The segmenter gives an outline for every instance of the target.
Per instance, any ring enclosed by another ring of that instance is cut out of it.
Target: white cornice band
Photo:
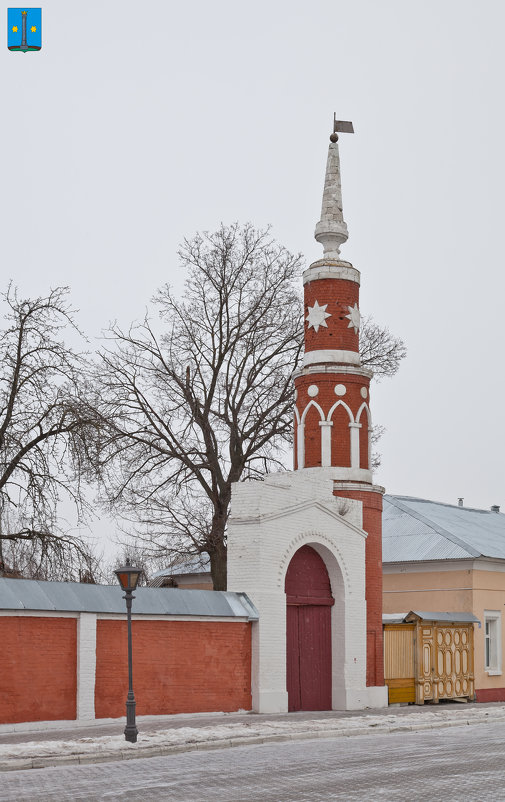
[[[346,486],[338,489],[344,489],[355,490],[359,484],[360,490],[362,485],[369,489],[372,485],[373,479],[371,471],[366,469],[354,467],[343,467],[331,466],[333,473],[332,477],[334,481],[334,489],[337,489],[337,483],[341,482]]]
[[[368,480],[344,481],[339,477],[333,484],[334,491],[343,490],[349,491],[370,492],[380,493],[382,496],[385,492],[385,488],[381,486],[371,484],[371,478],[369,484]],[[371,472],[362,470],[362,472],[367,474],[371,477]],[[341,468],[339,470],[343,471],[348,469]]]
[[[348,280],[360,284],[360,272],[353,267],[351,263],[326,260],[323,259],[315,262],[307,269],[303,272],[303,283],[304,285],[312,281],[326,279],[339,279]]]
[[[313,365],[329,363],[333,364],[354,365],[360,367],[360,357],[358,352],[343,350],[329,349],[327,350],[317,350],[305,352],[303,360],[303,367]]]
[[[370,379],[373,377],[373,371],[363,367],[357,367],[350,365],[342,365],[338,366],[332,365],[321,365],[317,366],[309,366],[296,371],[293,374],[293,380],[303,375],[308,375],[326,373],[348,375],[355,375],[364,377]]]

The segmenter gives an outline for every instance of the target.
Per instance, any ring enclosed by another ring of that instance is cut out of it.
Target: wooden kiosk
[[[401,703],[423,704],[427,702],[436,704],[442,699],[474,699],[474,623],[481,624],[472,613],[411,611],[406,614],[383,614],[384,644],[384,669],[385,683],[388,687],[388,704]]]

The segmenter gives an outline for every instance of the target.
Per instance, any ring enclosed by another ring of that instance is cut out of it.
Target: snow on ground
[[[358,732],[363,735],[368,730],[393,731],[397,729],[437,726],[450,722],[462,724],[466,723],[505,720],[505,705],[489,708],[471,708],[415,712],[404,714],[362,715],[352,718],[332,718],[305,720],[278,720],[244,723],[232,723],[214,726],[186,727],[149,732],[147,724],[144,731],[140,730],[137,744],[131,744],[125,741],[123,734],[95,737],[77,737],[71,740],[31,741],[13,744],[0,744],[0,760],[19,757],[42,757],[66,755],[83,755],[102,752],[108,754],[141,747],[167,747],[243,738],[264,737],[275,735],[286,736],[315,733],[319,735]]]

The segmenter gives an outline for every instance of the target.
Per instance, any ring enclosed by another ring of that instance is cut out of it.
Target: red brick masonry
[[[349,308],[359,303],[359,286],[356,282],[340,279],[331,278],[313,281],[305,284],[305,304],[304,317],[307,318],[309,306],[313,307],[316,301],[321,306],[327,305],[326,312],[332,316],[325,320],[326,325],[319,328],[317,333],[314,328],[305,326],[305,352],[307,353],[313,350],[326,349],[348,350],[358,352],[359,348],[358,344],[359,336],[349,324],[349,319],[345,316],[349,315]]]
[[[476,702],[500,702],[505,701],[505,688],[492,688],[490,689],[476,689]]]
[[[32,721],[65,720],[76,719],[76,685],[77,681],[76,664],[77,622],[75,618],[12,616],[0,616],[0,640],[2,647],[0,666],[0,723],[12,723]]]
[[[150,620],[133,620],[133,675],[138,714],[166,714],[170,713],[251,710],[251,624],[246,622],[222,621],[176,621]],[[24,722],[75,719],[77,714],[77,618],[23,615],[19,616],[0,616],[0,635],[2,646],[0,665],[0,724]],[[95,718],[124,716],[128,685],[127,662],[127,625],[125,620],[105,620],[97,619],[95,706]]]
[[[167,621],[146,620],[132,622],[133,653],[133,679],[138,715],[217,711],[251,710],[251,624],[242,622]],[[97,620],[97,656],[95,698],[95,714],[97,718],[123,716],[128,685],[127,666],[127,625],[125,621],[109,620]]]
[[[368,533],[365,550],[366,558],[366,591],[367,613],[367,686],[384,686],[383,659],[382,597],[382,494],[375,492],[366,492],[337,490],[335,494],[339,497],[347,497],[360,500],[363,504],[363,529]]]

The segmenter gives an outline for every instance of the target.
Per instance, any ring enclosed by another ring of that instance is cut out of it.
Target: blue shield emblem
[[[8,8],[8,49],[14,51],[26,52],[31,51],[37,51],[41,49],[41,8]]]

